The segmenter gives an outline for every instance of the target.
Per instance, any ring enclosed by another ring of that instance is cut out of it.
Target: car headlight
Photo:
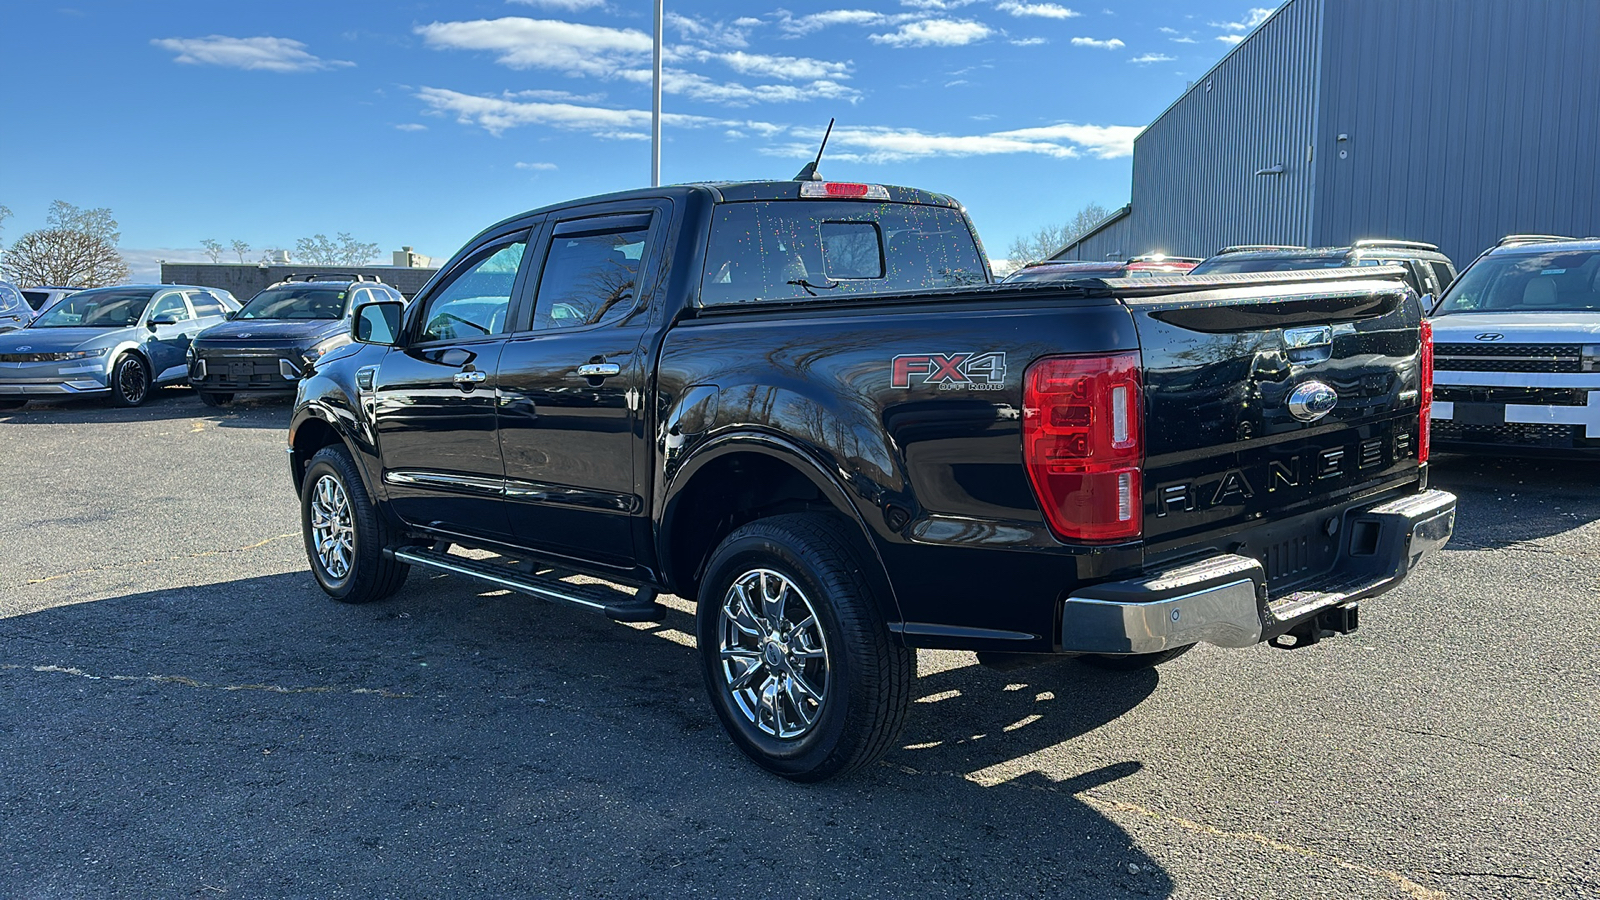
[[[341,334],[318,343],[301,354],[307,366],[312,366],[325,355],[330,352],[351,343],[351,337],[347,334]]]
[[[92,358],[103,356],[107,353],[107,348],[99,348],[101,349],[76,351],[59,352],[48,354],[48,358],[54,361],[65,361]]]
[[[186,362],[192,366],[197,357],[193,344],[191,343],[186,350]]]

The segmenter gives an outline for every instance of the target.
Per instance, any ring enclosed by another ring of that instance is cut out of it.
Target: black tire
[[[746,524],[729,535],[711,556],[699,593],[697,635],[711,705],[733,742],[757,764],[778,775],[800,782],[814,782],[851,772],[877,760],[891,748],[906,719],[916,669],[915,652],[900,643],[888,632],[867,570],[873,564],[844,520],[817,514],[785,514]],[[800,612],[790,612],[791,593],[782,614],[764,604],[760,618],[749,609],[742,618],[754,627],[746,630],[734,622],[742,617],[725,615],[737,582],[766,591],[763,572],[778,576],[800,592]],[[753,683],[758,669],[775,698],[771,706],[733,685],[742,678]],[[821,694],[816,703],[796,699],[795,677],[802,686],[815,679],[819,660],[822,664]],[[783,737],[785,708],[806,728],[800,733]],[[723,639],[729,633],[741,660],[724,662]],[[741,648],[737,641],[765,642],[762,632],[785,635],[783,641]],[[772,709],[774,731],[762,724],[763,709]],[[796,663],[782,648],[813,657]],[[809,631],[803,624],[813,618],[816,624]],[[804,723],[807,708],[814,718]]]
[[[1193,649],[1198,644],[1189,644],[1153,653],[1116,656],[1090,654],[1078,657],[1079,661],[1086,665],[1102,670],[1126,672],[1152,668],[1170,661]]]
[[[17,399],[8,398],[4,399],[0,399],[0,410],[14,410],[22,408],[28,401],[24,399]]]
[[[333,599],[347,603],[368,603],[388,598],[398,591],[405,581],[410,567],[385,555],[384,549],[395,545],[395,536],[388,522],[370,500],[354,461],[342,445],[324,447],[313,457],[302,484],[302,529],[310,568],[318,584]],[[348,508],[348,517],[338,530],[348,533],[349,541],[342,571],[319,556],[317,534],[313,527],[314,503],[326,480],[331,480],[342,494]]]
[[[230,404],[235,396],[231,393],[221,393],[202,391],[196,391],[203,405],[214,408],[223,407]]]
[[[113,366],[108,381],[111,403],[118,407],[137,407],[146,402],[152,393],[153,385],[149,367],[143,358],[133,353],[128,353],[117,359]]]

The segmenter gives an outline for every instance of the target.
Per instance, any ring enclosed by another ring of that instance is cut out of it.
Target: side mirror
[[[230,321],[234,319],[237,313],[237,310],[228,310],[224,312],[223,316],[225,320]]]
[[[163,315],[152,318],[148,321],[147,326],[150,331],[154,332],[158,326],[177,324],[178,320],[175,316],[169,315]]]
[[[401,322],[404,305],[398,301],[386,301],[367,302],[357,306],[353,318],[353,337],[357,342],[389,346],[396,345],[401,328]]]

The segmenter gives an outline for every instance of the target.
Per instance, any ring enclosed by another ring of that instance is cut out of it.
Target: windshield
[[[52,307],[29,326],[34,328],[65,327],[120,328],[136,325],[154,293],[149,289],[122,290],[113,289],[101,291],[84,291],[69,296]]]
[[[1495,254],[1481,259],[1468,268],[1446,292],[1437,313],[1575,311],[1600,310],[1600,250],[1525,254]]]
[[[1347,263],[1343,256],[1329,257],[1263,257],[1229,259],[1225,257],[1214,257],[1199,264],[1190,271],[1190,275],[1255,273],[1334,268],[1343,267]]]
[[[235,315],[235,319],[324,320],[337,320],[344,316],[348,293],[345,289],[324,287],[286,287],[266,290],[257,295]]]

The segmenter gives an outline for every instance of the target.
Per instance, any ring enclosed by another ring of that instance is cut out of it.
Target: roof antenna
[[[824,179],[816,172],[829,138],[835,119],[831,118],[815,160],[806,164],[793,179],[797,181],[823,181]]]

